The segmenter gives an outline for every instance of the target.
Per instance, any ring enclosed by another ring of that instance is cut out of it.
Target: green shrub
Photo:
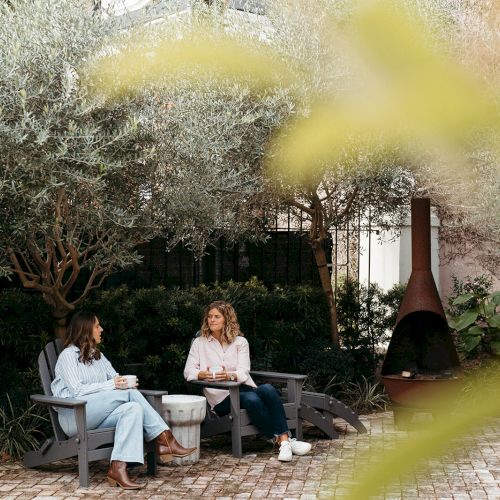
[[[85,306],[97,312],[104,329],[102,348],[120,374],[130,370],[138,374],[142,387],[166,388],[173,393],[192,389],[183,381],[183,370],[187,353],[195,334],[199,330],[204,307],[212,301],[221,299],[231,302],[237,310],[242,330],[250,342],[253,368],[283,371],[296,371],[301,368],[302,350],[308,339],[322,336],[329,340],[326,303],[321,290],[305,286],[285,288],[278,287],[271,291],[255,278],[245,283],[229,282],[208,287],[203,285],[189,290],[176,289],[168,290],[162,287],[129,291],[124,287],[97,293]]]
[[[388,309],[384,300],[385,295],[377,285],[371,283],[368,288],[353,281],[347,281],[337,292],[337,304],[339,327],[339,331],[344,349],[351,354],[354,361],[365,368],[360,371],[360,375],[368,376],[366,372],[374,373],[380,359],[380,345],[388,339],[388,315],[392,314],[391,308]]]
[[[386,293],[372,283],[369,288],[354,281],[346,281],[337,291],[337,305],[339,329],[341,340],[341,347],[332,346],[324,328],[323,334],[309,339],[301,346],[303,355],[298,371],[308,374],[308,389],[333,395],[357,405],[365,410],[369,408],[377,409],[377,405],[363,404],[359,402],[363,400],[362,392],[369,393],[367,387],[374,391],[371,398],[379,400],[380,388],[376,389],[375,374],[383,355],[382,345],[387,341],[394,323],[406,287],[397,285]]]
[[[125,287],[98,291],[82,306],[97,313],[104,328],[102,350],[121,374],[137,373],[142,387],[169,390],[172,394],[193,391],[192,385],[184,383],[183,372],[185,360],[195,333],[199,330],[204,307],[213,300],[221,299],[230,301],[236,308],[242,329],[250,344],[253,369],[303,373],[308,374],[308,388],[340,396],[350,383],[361,384],[365,378],[372,383],[380,355],[377,346],[386,339],[386,329],[398,303],[396,292],[384,294],[373,285],[368,288],[349,281],[337,291],[342,348],[331,346],[328,309],[322,290],[311,286],[279,287],[269,290],[255,278],[245,283],[230,282],[187,289],[167,289],[163,287],[130,290]],[[40,392],[36,359],[43,345],[51,338],[51,313],[38,296],[16,291],[0,293],[0,308],[10,313],[0,318],[0,336],[2,363],[0,367],[2,393],[14,391],[16,400],[23,403],[31,392]]]
[[[489,293],[493,282],[486,276],[482,275],[472,279],[468,277],[462,281],[453,276],[453,293],[449,298],[448,321],[450,326],[455,332],[455,337],[458,351],[462,358],[474,359],[485,355],[500,355],[500,292]]]
[[[0,457],[15,459],[21,458],[25,452],[36,448],[40,440],[44,438],[44,433],[42,428],[47,419],[40,414],[40,407],[33,405],[17,408],[14,407],[8,395],[5,408],[0,406]]]
[[[24,403],[30,394],[41,391],[37,365],[37,358],[42,348],[51,338],[52,319],[50,310],[37,294],[32,294],[16,290],[0,293],[0,405],[4,404],[5,393],[9,393],[14,405]]]

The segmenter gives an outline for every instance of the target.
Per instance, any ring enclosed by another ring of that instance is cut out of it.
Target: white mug
[[[124,376],[127,382],[127,387],[130,388],[135,388],[135,387],[137,383],[137,376],[135,375],[126,375]]]
[[[212,378],[215,378],[216,373],[219,372],[223,371],[223,367],[219,366],[211,366],[213,367],[209,367],[209,370],[212,374]]]

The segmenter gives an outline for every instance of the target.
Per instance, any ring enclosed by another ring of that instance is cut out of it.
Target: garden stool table
[[[206,413],[206,398],[202,396],[188,395],[176,394],[178,395],[167,395],[162,397],[162,417],[170,427],[173,434],[179,443],[185,447],[197,447],[197,451],[187,457],[179,458],[174,458],[173,463],[180,465],[185,464],[193,464],[198,462],[200,454],[200,424],[204,420]]]

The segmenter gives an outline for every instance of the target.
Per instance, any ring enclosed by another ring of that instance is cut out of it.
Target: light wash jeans
[[[116,389],[111,391],[103,391],[76,398],[87,401],[86,408],[86,415],[87,429],[115,427],[115,439],[111,459],[129,462],[144,463],[143,440],[150,441],[169,428],[162,418],[153,408],[139,391],[135,389],[120,390]],[[65,434],[71,437],[77,434],[74,410],[60,408],[58,412],[59,422]]]

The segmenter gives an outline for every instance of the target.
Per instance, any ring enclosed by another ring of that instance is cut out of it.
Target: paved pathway
[[[162,467],[155,478],[145,477],[142,469],[134,469],[131,474],[147,482],[146,488],[137,492],[125,492],[120,489],[108,487],[105,476],[107,468],[105,461],[91,464],[91,487],[87,489],[78,488],[76,461],[66,461],[35,470],[28,470],[16,463],[0,463],[0,499],[103,499],[120,497],[156,500],[165,499],[190,499],[217,500],[271,498],[306,500],[339,498],[349,484],[356,479],[355,464],[363,462],[361,451],[369,447],[372,442],[381,437],[389,444],[396,435],[404,438],[405,434],[394,430],[391,412],[362,417],[369,434],[360,435],[353,429],[340,422],[339,428],[342,432],[340,439],[331,441],[323,439],[314,429],[306,429],[306,436],[313,444],[313,453],[304,457],[295,457],[293,462],[283,464],[277,461],[277,455],[272,446],[263,441],[249,438],[244,443],[245,456],[239,460],[230,456],[230,440],[224,437],[202,443],[202,457],[198,464],[182,467],[170,466]],[[431,472],[416,472],[407,484],[394,486],[381,497],[388,500],[405,499],[475,500],[486,499],[500,499],[500,418],[473,438],[468,438],[463,448],[431,463]]]

